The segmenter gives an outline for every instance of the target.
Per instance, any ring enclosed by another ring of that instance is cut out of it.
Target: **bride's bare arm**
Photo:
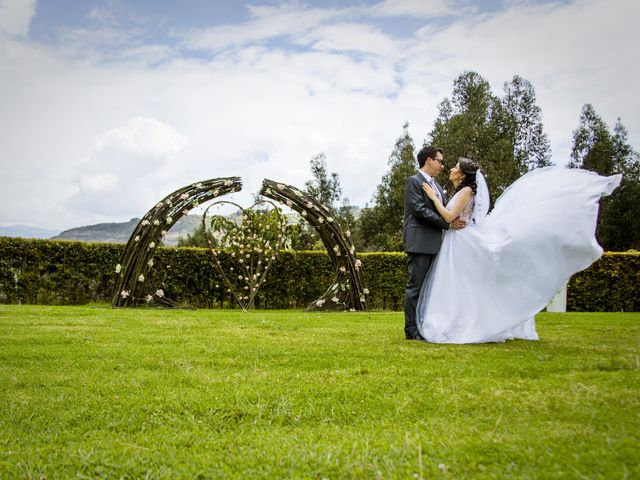
[[[471,188],[465,187],[461,190],[450,210],[445,207],[438,198],[434,190],[427,182],[423,183],[423,188],[428,197],[432,200],[439,214],[443,217],[445,221],[449,223],[458,217],[471,200],[473,195]]]

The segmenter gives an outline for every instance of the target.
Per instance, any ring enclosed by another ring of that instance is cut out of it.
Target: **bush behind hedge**
[[[115,269],[124,245],[118,244],[40,240],[0,237],[0,303],[17,303],[71,305],[93,303],[110,303],[115,276]],[[167,297],[181,305],[205,308],[236,308],[213,264],[209,250],[194,248],[161,248],[156,252],[150,288],[162,288]],[[571,311],[640,311],[640,252],[608,253],[588,269],[573,276],[568,288],[567,308]],[[323,252],[284,251],[278,256],[257,299],[257,308],[272,309],[303,308],[321,295],[332,282],[334,274],[328,255]],[[388,253],[360,253],[365,287],[371,292],[367,295],[367,306],[372,309],[402,310],[406,277],[406,257],[404,253],[392,252]],[[228,264],[228,259],[223,252],[220,257],[223,266]]]

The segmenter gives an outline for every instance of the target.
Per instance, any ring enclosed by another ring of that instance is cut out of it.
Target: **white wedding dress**
[[[420,333],[427,341],[437,343],[472,343],[499,342],[514,338],[538,340],[534,318],[573,274],[588,267],[602,255],[602,249],[594,238],[600,197],[609,194],[620,184],[621,175],[605,177],[583,170],[554,167],[532,170],[520,178],[501,195],[490,214],[486,215],[488,208],[488,191],[482,174],[477,175],[478,192],[462,214],[468,224],[463,230],[446,230],[442,246],[425,280],[417,306],[417,322]],[[451,207],[455,201],[455,194],[446,207]]]

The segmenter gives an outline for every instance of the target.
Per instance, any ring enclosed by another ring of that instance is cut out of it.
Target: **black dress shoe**
[[[407,340],[411,340],[426,341],[426,339],[420,335],[418,332],[417,334],[411,337],[406,337]]]

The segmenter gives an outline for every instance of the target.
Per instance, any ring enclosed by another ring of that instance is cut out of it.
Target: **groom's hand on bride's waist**
[[[450,228],[455,230],[459,230],[464,228],[466,225],[466,221],[460,218],[461,217],[456,217],[450,224]]]

